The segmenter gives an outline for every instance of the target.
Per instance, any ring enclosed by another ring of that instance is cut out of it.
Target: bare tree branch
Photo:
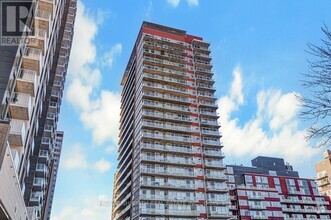
[[[322,46],[318,46],[309,42],[307,52],[315,58],[312,60],[307,60],[309,68],[307,72],[302,74],[303,78],[301,85],[309,91],[309,95],[305,96],[296,96],[302,107],[300,114],[301,119],[313,122],[312,123],[307,132],[306,140],[316,140],[316,147],[326,146],[330,146],[331,142],[331,70],[331,33],[325,23],[321,29],[325,36],[325,39],[322,39]]]

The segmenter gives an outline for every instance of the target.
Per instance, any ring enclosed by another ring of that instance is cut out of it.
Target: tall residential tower
[[[57,168],[57,156],[56,147],[57,125],[73,36],[73,28],[75,20],[77,0],[35,0],[29,5],[27,0],[8,1],[0,0],[2,12],[8,11],[10,19],[18,19],[13,15],[13,11],[19,13],[26,11],[30,12],[29,18],[24,21],[25,30],[33,30],[32,34],[25,31],[16,37],[21,40],[15,45],[3,45],[1,40],[0,51],[0,187],[0,220],[15,219],[41,219],[48,220],[53,197],[52,193],[56,177],[54,172]],[[2,35],[13,22],[2,22],[0,27]]]
[[[115,175],[113,194],[112,220],[170,220],[225,219],[230,218],[229,206],[229,195],[226,183],[225,167],[222,162],[223,157],[219,129],[215,92],[209,45],[200,37],[189,35],[185,31],[146,22],[143,23],[121,83],[123,87],[121,105],[120,134],[119,144],[118,169]]]

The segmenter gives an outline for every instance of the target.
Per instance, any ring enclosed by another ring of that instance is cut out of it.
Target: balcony
[[[38,177],[43,177],[47,176],[48,172],[48,168],[45,164],[37,163],[35,176]]]
[[[19,147],[23,147],[25,142],[26,135],[26,131],[25,122],[21,120],[18,120],[12,119],[10,123],[10,129],[8,141],[11,147],[15,147],[13,148]]]
[[[51,12],[48,10],[43,10],[43,8],[38,7],[40,8],[36,11],[35,22],[35,27],[41,29],[45,30],[48,38],[49,36],[49,32],[51,28],[50,25],[51,27],[52,12]]]
[[[328,174],[327,173],[323,173],[323,174],[317,177],[315,177],[315,181],[316,179],[318,181],[328,177]]]
[[[198,152],[200,151],[195,148],[190,147],[192,146],[182,147],[176,147],[168,145],[152,144],[146,143],[142,143],[142,147],[143,149],[147,149],[159,151],[172,152],[180,153],[191,154],[200,153]]]
[[[49,124],[53,124],[54,125],[56,117],[56,114],[49,112],[48,112],[46,117],[48,125]]]
[[[40,150],[39,152],[39,156],[38,160],[40,163],[47,164],[47,163],[49,160],[50,159],[49,154],[47,150]]]
[[[169,183],[163,182],[146,181],[142,181],[141,184],[141,186],[150,187],[162,188],[173,189],[179,189],[177,188],[188,190],[195,190],[199,187],[193,184],[181,185]]]
[[[11,118],[14,119],[26,120],[26,121],[30,120],[31,112],[32,108],[32,104],[31,95],[23,93],[15,93],[11,103],[9,105],[9,113]]]
[[[177,96],[168,94],[160,93],[149,91],[143,91],[143,96],[155,98],[153,99],[163,100],[161,101],[167,100],[173,102],[178,102],[186,104],[189,103],[193,103],[193,99],[191,99],[187,97],[181,96]]]
[[[54,135],[54,127],[51,125],[46,124],[44,127],[44,132],[43,136],[46,137],[50,137],[51,139]]]
[[[232,217],[230,213],[231,212],[225,212],[213,211],[209,211],[209,213],[208,213],[210,218],[215,218],[226,219],[230,219]]]
[[[52,138],[46,137],[42,137],[41,142],[41,148],[44,150],[48,151],[52,148],[51,139]]]
[[[209,107],[218,108],[217,104],[214,104],[216,103],[212,101],[200,100],[199,101],[199,105],[201,106],[205,106]]]
[[[182,95],[186,94],[189,95],[190,95],[188,89],[180,87],[173,86],[167,85],[162,85],[158,83],[143,82],[143,87],[145,87],[149,88],[149,90],[153,89],[154,91],[163,92],[171,92],[175,94]]]
[[[188,116],[178,116],[178,114],[170,114],[157,112],[151,111],[147,111],[143,110],[142,115],[144,116],[148,116],[160,119],[171,120],[177,121],[180,122],[186,122],[191,124],[192,123],[192,119]]]
[[[144,73],[143,76],[144,77],[148,79],[157,81],[161,81],[162,83],[167,82],[180,85],[185,85],[185,86],[189,85],[187,80],[182,79],[178,78],[174,78],[170,77],[162,76],[156,74]]]
[[[196,73],[199,74],[204,74],[213,75],[213,72],[209,69],[198,67],[196,67],[195,70]]]
[[[180,77],[182,78],[187,76],[187,73],[184,71],[178,71],[166,68],[162,68],[155,66],[148,65],[144,65],[144,70],[143,68],[144,73],[161,74],[170,74],[172,76]]]
[[[38,75],[40,75],[42,60],[42,51],[39,49],[27,47],[23,55],[22,64],[22,68],[24,69],[31,70],[35,71]]]
[[[216,100],[216,98],[214,94],[209,92],[203,92],[201,91],[197,93],[197,96],[200,98],[205,98],[213,100]]]
[[[250,204],[249,207],[250,209],[257,210],[265,210],[266,208],[267,207],[261,204]]]
[[[196,217],[200,214],[195,210],[183,210],[165,209],[153,209],[141,208],[140,211],[141,214],[157,215],[172,216],[192,216]]]
[[[220,141],[208,140],[203,139],[202,142],[204,145],[218,146],[222,146]]]
[[[191,177],[195,177],[196,175],[195,176],[194,172],[183,171],[181,172],[178,171],[176,172],[172,170],[159,169],[155,169],[142,167],[141,170],[142,173],[154,174],[159,175],[163,175],[176,176]]]
[[[206,173],[206,175],[205,175],[207,179],[215,179],[220,180],[227,181],[227,176],[223,174],[215,173]]]
[[[228,192],[228,188],[226,184],[222,185],[210,185],[208,183],[206,187],[207,191],[215,191],[224,192]]]
[[[191,127],[180,126],[167,124],[166,123],[160,124],[162,123],[155,123],[143,121],[142,124],[143,127],[149,127],[162,129],[167,130],[179,131],[188,132],[194,132],[191,129]]]
[[[198,82],[199,81],[206,81],[208,83],[214,83],[214,82],[213,78],[209,76],[199,75],[195,75],[195,76]]]
[[[182,164],[188,166],[195,166],[195,164],[192,159],[188,159],[182,158],[181,159],[177,158],[176,159],[169,157],[157,156],[159,157],[143,155],[141,158],[141,160],[146,161],[150,161],[159,163],[174,164]]]
[[[57,112],[58,114],[58,106],[57,102],[51,101],[50,100],[49,106],[49,110],[48,108],[49,112],[56,114]]]
[[[58,91],[52,90],[51,95],[52,98],[54,98],[54,100],[59,100],[61,97],[61,93]]]
[[[36,28],[34,28],[35,34],[34,36],[29,36],[30,41],[29,39],[27,46],[31,48],[39,49],[41,50],[43,55],[45,55],[47,40],[47,31],[42,29]]]
[[[323,187],[329,185],[330,183],[329,179],[328,178],[326,179],[322,179],[318,181],[317,186],[319,187]]]
[[[43,178],[34,178],[33,183],[33,190],[38,191],[43,191],[43,189],[45,185],[45,179]]]
[[[216,136],[221,136],[220,132],[217,130],[212,130],[202,129],[201,132],[202,134]]]
[[[30,200],[29,205],[32,206],[39,206],[42,201],[42,196],[41,192],[32,192],[30,198]]]
[[[285,203],[298,204],[317,204],[317,201],[307,200],[303,200],[295,199],[297,200],[291,199],[285,199],[281,198],[281,203]]]
[[[196,52],[201,53],[205,55],[209,55],[211,51],[209,50],[208,46],[204,45],[193,45],[193,51]]]
[[[34,97],[36,95],[38,83],[38,77],[36,72],[34,71],[21,69],[18,77],[16,81],[16,86],[17,92],[29,94]]]
[[[208,198],[207,201],[209,205],[230,205],[230,200],[225,199],[213,198]]]
[[[129,203],[125,208],[120,211],[122,212],[116,213],[114,220],[117,220],[118,219],[130,210],[131,205]]]
[[[206,156],[220,157],[224,157],[224,153],[223,155],[222,151],[218,150],[212,150],[206,149],[205,148],[204,153]]]
[[[270,218],[266,215],[254,215],[250,217],[253,219],[268,219]]]
[[[195,197],[174,197],[163,195],[151,195],[141,194],[140,197],[140,199],[144,200],[159,201],[170,201],[187,202],[193,202],[197,201]]]
[[[248,199],[251,200],[263,200],[266,198],[264,196],[260,195],[247,195]]]
[[[156,102],[148,100],[143,100],[143,104],[146,106],[154,107],[156,108],[160,108],[162,110],[169,110],[180,111],[187,114],[192,112],[191,111],[190,108],[186,106],[173,104],[168,103]]]
[[[210,167],[222,169],[226,169],[226,168],[221,161],[205,161],[204,164],[206,167]]]

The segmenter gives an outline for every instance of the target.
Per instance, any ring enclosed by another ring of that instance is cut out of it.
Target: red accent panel
[[[201,146],[201,144],[199,143],[193,143],[193,146]]]
[[[197,180],[203,180],[203,176],[197,176]]]
[[[205,218],[206,219],[207,218],[207,214],[205,213],[200,213],[200,218]]]
[[[197,132],[196,132],[191,134],[194,136],[199,136],[201,134]],[[193,124],[192,123],[192,125],[193,125]]]
[[[203,188],[198,188],[198,192],[205,192],[205,189]],[[201,200],[200,199],[200,201],[201,201]],[[202,199],[202,201],[203,201],[203,200]]]
[[[201,157],[203,155],[201,154],[194,154],[194,157]]]
[[[192,126],[198,126],[200,124],[196,123],[192,123]]]
[[[197,164],[196,166],[195,164],[195,168],[202,168],[202,165],[201,164]]]

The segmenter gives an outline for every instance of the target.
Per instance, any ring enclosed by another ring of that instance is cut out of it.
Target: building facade
[[[34,30],[33,35],[21,36],[23,40],[19,45],[10,47],[6,46],[0,46],[0,73],[1,110],[0,126],[1,132],[0,141],[0,219],[49,219],[50,207],[52,196],[52,187],[55,183],[53,176],[53,171],[56,165],[56,157],[52,157],[56,149],[57,125],[73,36],[73,30],[76,13],[77,0],[38,0],[31,4],[30,13],[34,12],[30,19],[25,22],[27,27]]]
[[[112,220],[176,220],[219,219],[230,219],[229,195],[226,183],[225,168],[222,161],[223,157],[219,130],[215,92],[209,45],[200,37],[189,35],[185,31],[150,23],[144,22],[141,28],[121,83],[123,87],[121,105],[120,131],[118,165],[115,176],[113,193]]]
[[[231,201],[230,209],[236,218],[245,220],[254,219],[281,219],[290,220],[313,219],[330,219],[331,213],[331,206],[329,198],[325,196],[321,196],[318,192],[315,181],[312,179],[299,178],[298,172],[294,171],[289,164],[285,164],[283,159],[278,158],[258,157],[252,161],[252,167],[238,166],[231,165],[227,166],[228,180],[228,185],[230,189]]]
[[[320,193],[320,194],[329,196],[331,199],[331,152],[330,150],[326,150],[323,154],[324,158],[323,160],[315,164],[316,177],[315,179],[317,183],[318,189]]]

